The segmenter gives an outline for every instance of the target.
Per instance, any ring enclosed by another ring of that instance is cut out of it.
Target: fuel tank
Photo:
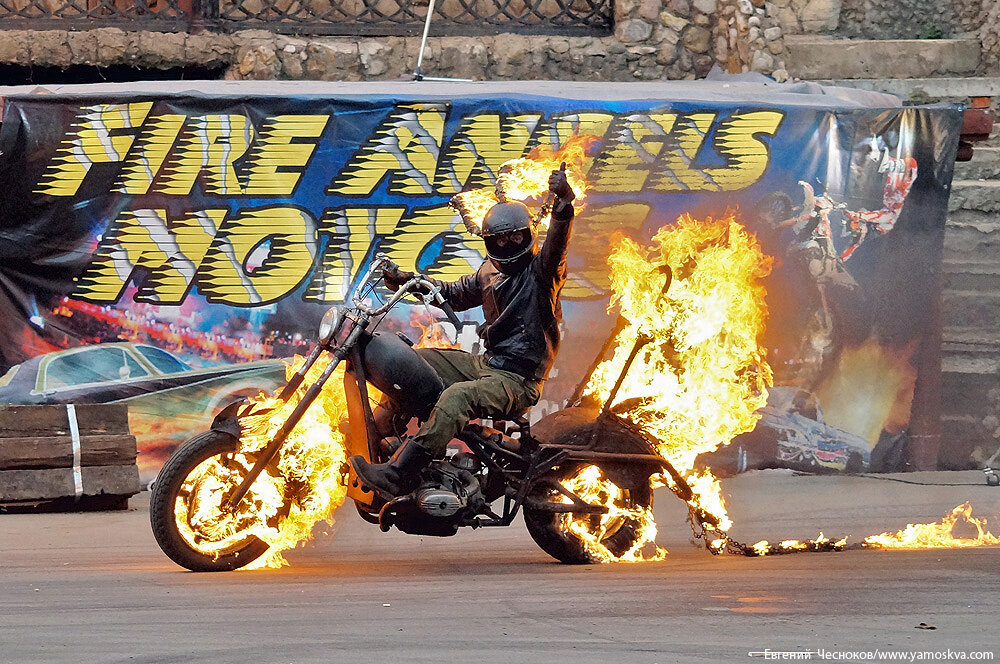
[[[418,355],[411,346],[391,332],[377,332],[361,344],[362,363],[367,381],[389,396],[406,411],[425,421],[444,388],[443,382],[429,364]]]

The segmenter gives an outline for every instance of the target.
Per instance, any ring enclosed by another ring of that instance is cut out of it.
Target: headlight
[[[324,315],[319,326],[318,335],[318,341],[322,344],[326,344],[330,342],[340,322],[341,314],[339,307],[331,307]]]

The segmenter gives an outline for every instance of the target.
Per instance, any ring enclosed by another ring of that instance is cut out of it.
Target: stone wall
[[[965,0],[843,0],[837,34],[845,36],[872,39],[902,39],[951,37],[960,31],[957,7],[969,3]]]
[[[768,12],[766,0],[720,0],[714,33],[716,58],[725,70],[734,73],[751,71],[767,72],[780,82],[789,78],[785,67],[786,52],[783,37],[783,31],[774,15]]]
[[[616,81],[696,78],[705,75],[716,62],[733,72],[752,70],[784,77],[784,48],[781,31],[766,13],[763,0],[616,0],[614,34],[606,37],[569,37],[504,34],[495,36],[430,38],[424,54],[424,74],[485,80],[547,79]],[[0,31],[0,63],[57,67],[82,64],[103,67],[122,65],[144,68],[198,66],[224,69],[226,79],[284,79],[349,80],[395,79],[409,75],[415,65],[420,42],[418,37],[357,38],[284,36],[261,30],[214,34],[157,33],[104,28],[86,31]]]
[[[787,34],[801,34],[824,33],[854,38],[877,39],[903,39],[949,37],[961,32],[978,29],[980,0],[768,0],[770,14],[776,17]]]
[[[1000,75],[1000,2],[984,0],[976,21],[980,27],[979,35],[982,43],[983,54],[982,65],[985,74]]]
[[[977,36],[982,43],[981,75],[1000,76],[1000,0],[765,0],[764,4],[768,17],[779,25],[785,35],[824,34],[860,39],[912,39],[966,36]]]
[[[767,0],[765,4],[769,15],[773,16],[786,34],[806,34],[831,32],[837,28],[842,7],[842,0]]]

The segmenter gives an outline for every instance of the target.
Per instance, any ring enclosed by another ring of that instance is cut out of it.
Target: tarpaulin
[[[164,87],[109,85],[6,92],[0,136],[0,362],[11,368],[0,382],[0,400],[21,403],[128,401],[145,472],[152,473],[167,451],[207,422],[229,399],[280,383],[283,358],[307,350],[324,309],[344,301],[376,252],[384,252],[404,268],[451,280],[474,270],[483,260],[482,241],[467,232],[447,202],[457,191],[494,184],[501,164],[540,148],[558,148],[575,136],[589,136],[586,176],[592,187],[575,224],[564,304],[564,346],[535,416],[560,407],[612,330],[606,257],[616,232],[643,240],[684,213],[701,219],[733,213],[756,234],[775,265],[767,284],[770,318],[765,336],[776,384],[759,426],[716,461],[736,469],[771,464],[829,468],[898,467],[908,456],[889,452],[936,431],[939,329],[938,306],[941,242],[961,117],[958,106],[898,107],[878,95],[864,98],[746,83],[644,84],[478,84],[416,87],[412,84],[238,84],[213,82]],[[383,324],[402,330],[426,322],[422,307],[413,306]],[[459,338],[466,349],[478,344],[470,326]]]

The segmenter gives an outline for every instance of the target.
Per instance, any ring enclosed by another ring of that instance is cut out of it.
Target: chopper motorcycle
[[[599,355],[569,402],[573,404],[530,425],[526,412],[509,414],[507,421],[471,422],[457,436],[467,450],[433,462],[421,472],[417,489],[403,496],[385,498],[361,484],[347,463],[341,468],[342,478],[361,518],[387,531],[393,527],[412,535],[451,536],[463,528],[511,526],[520,510],[531,538],[547,553],[563,563],[588,563],[596,560],[584,540],[564,525],[572,517],[611,553],[619,556],[637,544],[640,533],[636,512],[652,506],[651,476],[666,471],[672,479],[671,489],[683,499],[690,498],[690,489],[643,432],[614,413],[610,405],[639,347],[638,343],[603,408],[579,398]],[[244,527],[256,506],[249,493],[261,473],[278,474],[283,443],[324,388],[338,366],[344,363],[343,388],[348,414],[344,434],[347,457],[358,454],[375,463],[385,462],[393,452],[379,431],[369,397],[369,384],[391,399],[404,415],[424,420],[444,389],[442,381],[403,335],[377,329],[376,321],[409,294],[441,309],[459,330],[461,322],[432,281],[417,274],[377,307],[362,298],[366,290],[376,285],[383,269],[395,266],[384,254],[378,254],[352,296],[352,308],[328,310],[322,319],[315,348],[277,396],[285,403],[305,387],[297,404],[264,447],[250,454],[240,448],[241,420],[253,414],[254,404],[241,401],[229,405],[216,416],[210,430],[184,443],[166,462],[153,486],[150,507],[151,528],[160,547],[176,563],[192,571],[225,571],[243,567],[266,553],[269,545]],[[596,466],[602,478],[613,485],[592,503],[567,486],[591,466]],[[229,485],[201,491],[199,469],[212,459],[228,469]],[[332,356],[320,374],[306,388],[307,374],[324,353]],[[280,499],[288,502],[298,499],[291,491]],[[609,513],[608,503],[620,508]],[[613,334],[601,355],[609,349]]]

